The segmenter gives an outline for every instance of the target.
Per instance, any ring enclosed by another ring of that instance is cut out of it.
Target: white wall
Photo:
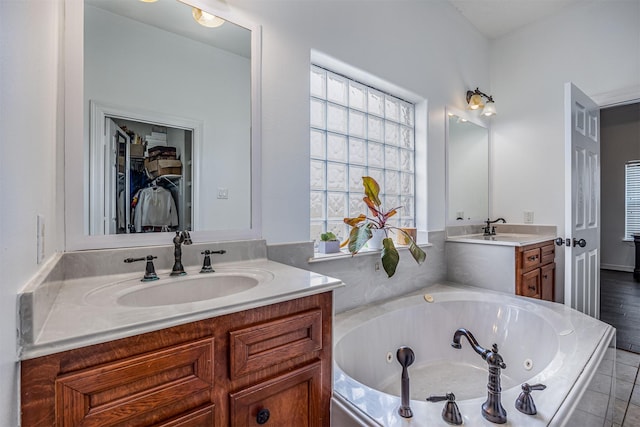
[[[310,50],[315,49],[428,99],[429,112],[428,151],[428,229],[443,230],[445,215],[444,172],[444,107],[449,104],[462,109],[466,90],[489,85],[488,42],[446,1],[377,1],[373,2],[351,1],[289,1],[237,0],[230,7],[240,9],[250,19],[262,25],[263,52],[262,71],[263,82],[262,123],[263,191],[262,204],[264,237],[271,243],[308,240],[309,195],[309,76]]]
[[[601,213],[602,220],[601,237],[601,266],[607,268],[625,271],[633,271],[635,264],[635,246],[633,242],[623,241],[625,230],[625,162],[640,159],[640,103],[625,105],[601,110],[601,181],[602,204]]]
[[[39,213],[45,217],[45,255],[49,257],[63,246],[64,230],[61,226],[63,193],[58,191],[62,181],[63,167],[61,158],[62,136],[60,103],[61,73],[59,58],[61,54],[62,4],[58,1],[2,0],[0,4],[0,242],[1,249],[0,260],[0,425],[9,427],[18,425],[17,389],[18,373],[16,339],[16,293],[39,268],[36,262],[36,218]]]
[[[595,95],[628,87],[640,87],[640,1],[586,2],[493,42],[491,46],[491,90],[499,110],[493,122],[493,214],[504,217],[510,222],[523,222],[523,210],[534,210],[534,222],[541,224],[557,225],[560,236],[564,234],[564,154],[563,85],[570,80],[589,95]],[[557,291],[556,299],[563,298],[563,252],[558,250]]]

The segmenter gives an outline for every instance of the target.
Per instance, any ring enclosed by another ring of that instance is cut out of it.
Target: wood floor
[[[601,270],[601,301],[600,320],[610,324],[617,329],[617,348],[640,354],[640,282],[634,282],[633,273],[609,270]]]

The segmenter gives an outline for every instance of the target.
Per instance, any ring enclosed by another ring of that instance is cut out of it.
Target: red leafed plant
[[[393,242],[393,239],[389,237],[388,231],[398,232],[403,234],[409,243],[408,248],[413,257],[418,264],[422,264],[426,258],[425,252],[419,248],[411,236],[400,228],[388,225],[387,221],[396,214],[401,207],[396,207],[385,211],[381,205],[379,197],[380,188],[377,182],[373,178],[366,176],[362,177],[365,196],[363,200],[369,209],[371,216],[367,216],[364,214],[351,218],[344,218],[344,222],[352,227],[348,238],[342,245],[348,245],[348,249],[351,254],[357,254],[373,236],[372,229],[380,229],[385,231],[385,236],[382,242],[383,246],[381,252],[382,265],[389,277],[394,276],[399,260],[399,254]]]

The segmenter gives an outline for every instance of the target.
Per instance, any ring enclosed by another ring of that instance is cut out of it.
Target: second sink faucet
[[[485,222],[487,227],[483,227],[483,231],[484,231],[483,235],[485,236],[489,236],[494,235],[496,234],[495,227],[496,226],[493,227],[490,225],[499,222],[506,223],[506,221],[504,218],[500,217],[493,221],[488,218]]]
[[[461,348],[460,337],[465,336],[476,353],[480,355],[488,364],[489,377],[487,388],[488,390],[487,399],[482,405],[482,414],[484,418],[493,423],[504,424],[507,420],[507,413],[501,403],[501,393],[500,370],[507,367],[498,351],[498,345],[493,343],[492,350],[487,350],[480,346],[472,333],[463,328],[459,328],[454,334],[451,346],[459,350]]]
[[[184,267],[181,260],[182,256],[182,244],[191,245],[192,241],[189,233],[186,229],[182,231],[176,231],[176,235],[173,239],[174,247],[174,264],[172,269],[171,276],[178,276],[185,275]]]

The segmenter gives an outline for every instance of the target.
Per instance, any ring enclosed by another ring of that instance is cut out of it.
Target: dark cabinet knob
[[[265,408],[262,408],[258,413],[256,417],[256,422],[261,425],[267,423],[268,419],[269,421],[270,414],[269,410]]]

